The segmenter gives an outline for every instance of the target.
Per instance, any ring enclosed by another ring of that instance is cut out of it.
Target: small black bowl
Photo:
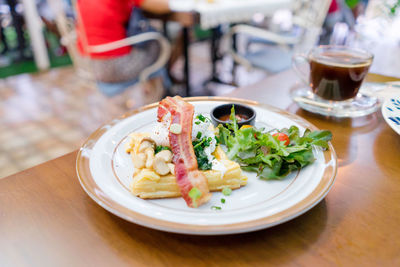
[[[215,126],[217,126],[220,124],[224,125],[224,126],[230,122],[229,119],[228,121],[219,119],[223,116],[230,115],[232,106],[233,104],[235,108],[235,114],[240,115],[244,115],[249,118],[248,119],[239,121],[238,124],[239,128],[240,127],[244,125],[254,125],[255,120],[256,116],[256,113],[253,108],[250,107],[245,105],[233,103],[228,103],[230,104],[226,104],[220,105],[214,108],[211,112],[211,118]]]

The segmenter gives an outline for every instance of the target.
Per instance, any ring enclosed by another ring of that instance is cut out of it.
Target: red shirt
[[[126,29],[133,7],[140,6],[143,0],[78,0],[77,3],[78,21],[77,25],[78,41],[78,47],[81,53],[87,55],[85,48],[88,45],[97,45],[104,44],[126,38]],[[132,47],[128,46],[102,53],[89,53],[90,57],[95,58],[103,58],[116,57],[130,53]]]
[[[330,14],[335,12],[339,10],[339,7],[336,0],[332,0],[332,1],[329,8],[328,13]]]

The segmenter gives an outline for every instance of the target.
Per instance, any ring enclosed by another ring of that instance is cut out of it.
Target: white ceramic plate
[[[178,198],[151,200],[144,200],[132,195],[128,189],[134,168],[128,155],[124,150],[124,144],[127,140],[127,136],[134,131],[143,132],[150,131],[156,120],[157,104],[153,104],[135,111],[100,128],[90,136],[80,150],[77,159],[77,173],[82,186],[92,199],[112,213],[129,221],[151,228],[178,233],[203,235],[226,234],[247,232],[265,228],[287,221],[305,212],[314,206],[325,197],[333,184],[337,168],[337,160],[333,147],[324,152],[319,149],[314,149],[315,162],[297,173],[293,173],[281,181],[265,181],[257,179],[255,173],[246,173],[249,179],[247,185],[233,192],[231,196],[225,197],[227,203],[223,204],[219,200],[224,196],[219,192],[214,192],[211,200],[207,204],[195,209],[188,208],[182,198]],[[316,129],[314,126],[297,116],[275,108],[244,100],[228,98],[195,97],[186,99],[195,105],[195,112],[202,113],[209,113],[213,107],[220,104],[233,102],[251,105],[257,113],[256,126],[270,128],[279,128],[297,125],[302,131],[306,128]],[[221,210],[211,210],[212,205],[221,206]]]
[[[400,134],[400,96],[392,96],[385,101],[381,108],[383,116],[388,125],[395,131],[399,134]]]

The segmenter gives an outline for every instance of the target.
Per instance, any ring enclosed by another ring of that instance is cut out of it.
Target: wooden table
[[[339,167],[336,183],[325,199],[307,213],[291,221],[272,228],[252,233],[227,236],[203,237],[172,234],[149,229],[127,222],[109,213],[89,198],[80,186],[75,171],[76,151],[33,168],[0,180],[0,266],[32,265],[37,266],[162,266],[213,266],[260,265],[317,266],[400,266],[400,155],[400,137],[384,121],[380,112],[361,119],[330,119],[300,110],[288,97],[288,90],[295,80],[292,72],[286,72],[267,79],[251,87],[239,89],[234,95],[265,102],[293,112],[305,118],[321,128],[333,131],[333,144],[339,157]]]

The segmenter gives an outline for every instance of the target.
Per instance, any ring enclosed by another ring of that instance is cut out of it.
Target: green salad
[[[323,130],[319,131],[312,131],[307,128],[302,136],[300,133],[298,127],[292,125],[289,129],[285,128],[278,131],[267,131],[253,127],[242,127],[239,129],[235,115],[235,110],[233,105],[230,116],[230,123],[225,127],[221,125],[218,126],[219,134],[219,142],[227,147],[227,155],[230,159],[239,163],[242,169],[247,171],[256,172],[258,177],[262,179],[282,179],[291,172],[302,168],[315,161],[312,150],[313,146],[317,146],[323,149],[329,149],[328,142],[332,139],[332,135],[330,131]]]

